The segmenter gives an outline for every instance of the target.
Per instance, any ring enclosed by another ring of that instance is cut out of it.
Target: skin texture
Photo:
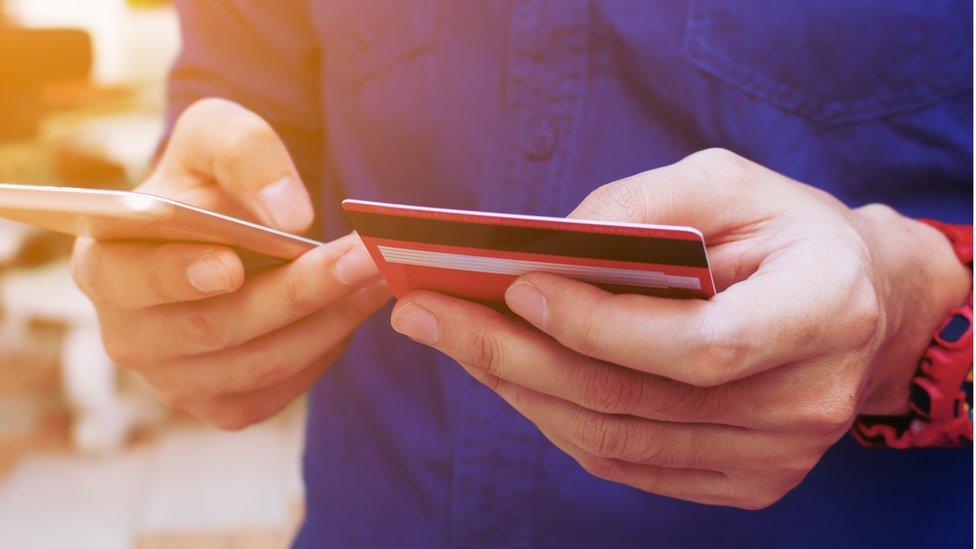
[[[107,351],[118,365],[139,371],[154,387],[163,401],[226,429],[240,429],[269,417],[307,390],[342,351],[345,341],[355,328],[390,299],[390,293],[357,236],[352,234],[312,250],[287,265],[245,277],[241,260],[232,249],[213,245],[178,243],[146,245],[98,242],[79,238],[72,259],[73,278],[96,306]],[[312,203],[282,142],[264,120],[234,103],[209,98],[190,107],[179,120],[157,168],[139,190],[260,222],[285,230],[301,233],[313,220]]]
[[[689,225],[703,230],[720,293],[709,301],[677,300],[631,295],[613,295],[589,285],[548,274],[529,274],[516,281],[506,293],[506,303],[518,317],[503,315],[480,305],[430,292],[416,292],[402,298],[391,316],[393,328],[448,355],[535,424],[545,436],[593,475],[657,494],[704,503],[758,509],[771,505],[802,481],[826,450],[847,432],[857,414],[894,414],[906,411],[909,382],[919,356],[947,312],[964,301],[972,279],[954,256],[949,242],[936,231],[878,204],[851,210],[826,193],[784,177],[729,152],[715,149],[699,152],[675,164],[597,188],[570,216],[576,218]]]

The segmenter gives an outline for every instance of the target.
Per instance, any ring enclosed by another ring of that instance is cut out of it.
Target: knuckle
[[[650,474],[648,475],[644,475],[636,486],[640,490],[652,494],[660,494],[663,490],[662,484],[663,480],[661,476],[657,474]]]
[[[585,315],[580,315],[580,324],[575,337],[575,349],[580,353],[586,356],[596,356],[600,350],[606,324],[599,320],[598,315],[590,314]]]
[[[362,299],[362,295],[354,294],[338,300],[335,304],[338,313],[341,318],[357,321],[370,315],[372,311],[369,306],[369,300]]]
[[[790,471],[786,473],[781,473],[767,478],[762,487],[755,491],[749,499],[745,508],[751,510],[761,510],[772,506],[780,501],[791,491],[803,481],[810,469],[804,470]]]
[[[227,122],[228,131],[225,140],[221,145],[223,159],[230,165],[245,164],[251,163],[254,159],[259,157],[274,143],[275,133],[270,124],[261,118],[248,112],[234,116]]]
[[[900,218],[901,217],[894,208],[882,203],[870,203],[857,208],[863,214],[873,217],[877,219],[891,222]]]
[[[589,194],[585,201],[590,211],[596,215],[603,217],[618,218],[633,220],[639,220],[643,218],[645,213],[644,202],[645,198],[644,193],[637,180],[626,179],[600,186]]]
[[[482,374],[476,377],[491,391],[497,393],[502,389],[503,384],[503,380],[497,376],[486,374]],[[518,408],[518,402],[513,403],[515,408]],[[515,394],[519,394],[517,390]]]
[[[683,370],[689,373],[689,382],[693,385],[701,387],[713,387],[725,384],[735,379],[736,372],[744,371],[753,354],[752,337],[745,326],[733,325],[716,326],[712,323],[702,324],[700,335],[696,338],[697,342],[685,358],[689,363],[684,365]]]
[[[717,340],[713,339],[701,344],[692,354],[692,363],[687,370],[693,385],[701,387],[714,387],[722,385],[732,380],[733,372],[739,370],[750,351],[747,345],[740,341],[730,340]]]
[[[610,458],[595,456],[585,456],[577,460],[581,467],[588,473],[595,477],[605,480],[614,481],[618,479],[620,474],[620,468],[618,463],[614,460]]]
[[[464,355],[468,365],[483,371],[492,377],[496,377],[496,374],[499,368],[500,352],[500,343],[496,334],[489,330],[484,330],[474,335],[474,336],[467,345]]]
[[[204,416],[206,420],[219,429],[227,431],[239,431],[263,421],[269,417],[274,412],[270,412],[258,402],[249,402],[229,403],[225,401],[214,400],[208,408],[210,413]]]
[[[655,408],[655,412],[663,414],[675,413],[684,414],[700,420],[707,420],[712,419],[726,409],[725,400],[716,394],[710,394],[691,385],[677,383],[669,380],[668,385],[674,389],[669,397],[663,397]]]
[[[579,420],[580,424],[577,443],[582,448],[595,456],[615,459],[633,463],[657,465],[667,467],[679,465],[688,466],[677,462],[677,457],[668,452],[664,445],[664,438],[656,436],[642,436],[635,425],[608,415],[583,412],[584,419]]]
[[[784,482],[782,478],[776,475],[764,474],[759,477],[752,478],[748,480],[730,481],[723,483],[722,494],[718,497],[730,506],[749,511],[758,511],[771,507],[782,499],[800,481],[792,482]]]
[[[180,119],[194,118],[204,113],[216,111],[223,111],[235,105],[233,103],[225,99],[217,97],[207,97],[198,100],[191,104],[181,115]]]
[[[716,147],[702,150],[692,154],[683,161],[694,167],[700,174],[705,181],[721,181],[721,185],[735,185],[739,186],[751,182],[753,178],[751,162],[737,154],[725,148]]]
[[[231,366],[226,369],[226,379],[224,383],[226,392],[237,393],[264,388],[285,380],[288,376],[291,370],[287,364],[265,352],[249,353],[240,363]]]
[[[174,128],[174,133],[181,131],[186,127],[192,124],[194,120],[201,116],[201,114],[205,113],[212,109],[212,106],[217,99],[215,98],[204,98],[196,101],[188,106],[179,116],[176,121]]]
[[[597,411],[610,414],[625,413],[637,408],[642,399],[644,383],[643,375],[639,372],[623,369],[601,364],[594,368],[590,368],[589,373],[583,376],[583,381],[579,386],[582,393],[581,400],[587,403]]]
[[[190,411],[192,407],[192,401],[189,395],[169,389],[156,388],[156,394],[157,398],[161,403],[170,408],[187,411]]]
[[[288,277],[285,285],[286,299],[291,310],[301,316],[311,314],[322,307],[324,299],[322,285],[313,277],[301,276],[297,274],[293,274]],[[348,300],[344,299],[336,302],[335,306],[340,309],[347,306]]]
[[[186,108],[179,116],[174,127],[174,138],[183,134],[192,134],[199,128],[205,128],[215,116],[228,112],[233,112],[241,108],[232,102],[222,98],[214,97],[208,97],[197,100]]]
[[[102,341],[105,352],[115,365],[128,369],[135,369],[143,362],[145,358],[137,345],[133,344],[130,338],[121,333],[117,330],[107,330],[103,328],[101,335]]]
[[[786,459],[785,462],[781,468],[781,472],[787,484],[797,485],[820,461],[821,455],[819,452],[804,450]]]
[[[647,437],[642,439],[640,446],[634,450],[631,461],[647,465],[654,465],[662,467],[670,467],[681,466],[681,468],[695,468],[695,463],[680,463],[678,459],[671,453],[666,451],[659,437]]]
[[[848,303],[849,319],[848,331],[858,345],[863,345],[875,339],[882,331],[882,311],[879,297],[869,284],[861,283]]]
[[[800,415],[802,424],[805,429],[811,432],[833,433],[846,431],[856,416],[856,397],[854,391],[839,389],[817,399],[802,410]]]
[[[167,407],[182,410],[195,414],[195,408],[202,403],[207,403],[210,397],[195,384],[193,379],[188,379],[170,368],[165,364],[158,364],[153,367],[142,370],[140,374],[151,387],[158,401]]]
[[[695,152],[686,158],[693,162],[724,173],[739,171],[745,171],[748,165],[748,161],[739,155],[726,148],[720,147],[712,147]]]
[[[723,147],[710,147],[696,152],[687,157],[706,163],[714,165],[733,164],[743,159],[740,156],[728,149]]]
[[[507,399],[516,410],[525,410],[525,403],[528,397],[525,388],[516,384],[498,378],[498,388],[494,391],[501,393],[503,390]]]
[[[788,474],[783,476],[780,480],[777,491],[774,495],[776,496],[776,501],[778,501],[784,497],[801,484],[806,478],[810,472],[810,469],[800,471],[792,471]]]
[[[751,511],[757,511],[765,509],[772,506],[785,496],[787,492],[783,491],[766,489],[753,492],[736,503],[735,507]]]
[[[255,412],[247,408],[235,408],[219,412],[206,419],[216,427],[222,430],[234,432],[240,431],[262,420],[260,419]]]
[[[623,455],[628,445],[628,431],[613,424],[611,417],[582,410],[579,413],[580,417],[577,421],[578,427],[576,431],[578,445],[593,454],[606,457],[615,457]]]
[[[693,370],[691,382],[695,386],[708,388],[720,386],[726,383],[731,378],[725,362],[715,361],[701,361],[695,370]]]
[[[205,351],[214,351],[226,348],[232,345],[233,341],[231,334],[213,312],[205,307],[201,306],[192,308],[186,320],[175,324],[177,333],[176,342],[188,342],[192,347],[201,349]]]
[[[168,282],[165,278],[163,269],[149,268],[146,272],[146,285],[150,292],[161,301],[166,302],[172,302],[178,300],[172,291]]]

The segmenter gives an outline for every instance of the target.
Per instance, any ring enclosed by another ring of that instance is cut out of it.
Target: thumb
[[[772,216],[782,210],[781,186],[768,185],[769,175],[777,175],[733,153],[722,149],[707,149],[693,154],[674,164],[642,173],[604,185],[590,193],[568,217],[604,221],[683,225],[698,228],[707,238]]]
[[[204,99],[189,107],[179,119],[160,165],[161,169],[182,174],[187,173],[214,181],[224,191],[266,225],[283,230],[297,232],[305,231],[313,222],[314,212],[310,197],[284,144],[269,123],[256,114],[235,103],[220,99]]]

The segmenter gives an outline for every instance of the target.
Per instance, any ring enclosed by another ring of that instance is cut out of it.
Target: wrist
[[[971,273],[957,258],[950,241],[939,231],[923,223],[901,215],[888,207],[873,205],[854,210],[857,224],[868,245],[878,278],[877,283],[886,314],[885,330],[873,363],[859,413],[871,415],[900,415],[908,412],[909,388],[920,358],[931,341],[933,334],[952,310],[967,299],[972,283]]]

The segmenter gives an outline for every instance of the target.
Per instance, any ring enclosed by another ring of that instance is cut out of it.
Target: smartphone
[[[71,235],[94,238],[99,240],[141,242],[175,241],[216,244],[232,247],[240,251],[248,269],[292,260],[322,243],[317,241],[166,198],[140,192],[0,183],[0,217]]]
[[[426,289],[492,305],[503,302],[505,290],[517,277],[530,272],[553,273],[593,284],[615,293],[632,293],[662,297],[706,299],[716,294],[702,233],[692,227],[609,222],[412,206],[349,199],[342,202],[344,213],[363,241],[394,294],[399,297],[417,289]]]

